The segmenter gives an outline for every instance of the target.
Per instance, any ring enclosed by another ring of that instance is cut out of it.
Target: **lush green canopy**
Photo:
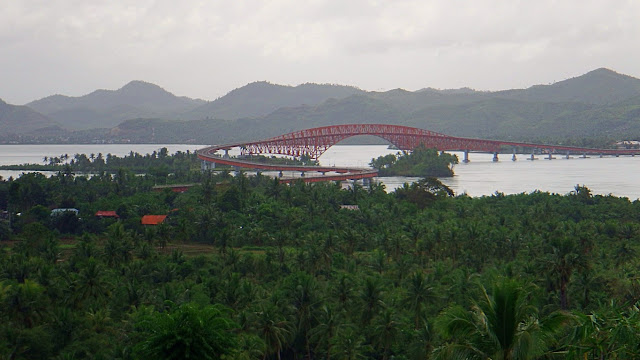
[[[568,195],[537,193],[478,197],[454,196],[434,179],[427,179],[388,194],[381,185],[343,187],[330,183],[284,185],[269,177],[203,173],[198,170],[137,176],[124,167],[114,175],[103,173],[90,178],[64,173],[48,178],[33,173],[0,182],[0,207],[11,216],[0,223],[0,355],[7,358],[111,359],[203,357],[237,359],[420,359],[451,356],[516,359],[549,358],[569,359],[600,358],[634,359],[640,357],[640,318],[637,305],[640,295],[638,250],[640,202],[611,196],[595,196],[583,185]],[[151,190],[158,183],[198,183],[184,193]],[[169,215],[160,226],[143,227],[139,220],[144,214]],[[79,216],[50,217],[51,208],[78,208]],[[115,210],[120,218],[96,218],[97,210]],[[355,211],[340,205],[359,205]]]

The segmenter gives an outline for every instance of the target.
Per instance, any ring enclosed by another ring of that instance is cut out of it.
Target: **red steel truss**
[[[360,135],[373,135],[385,139],[401,150],[411,150],[421,144],[428,148],[435,148],[441,151],[453,151],[453,150],[494,153],[499,152],[502,146],[536,149],[549,153],[569,152],[591,154],[636,154],[640,150],[593,149],[574,147],[510,142],[469,138],[454,137],[427,130],[398,125],[378,124],[347,124],[321,127],[297,131],[260,141],[236,145],[241,147],[242,155],[257,154],[279,154],[299,157],[305,155],[312,159],[317,159],[330,147],[347,138]]]
[[[476,151],[493,152],[499,150],[500,144],[492,141],[452,137],[432,131],[404,126],[383,124],[347,124],[321,127],[297,131],[261,141],[249,143],[242,145],[242,154],[278,154],[294,156],[301,156],[305,155],[313,159],[319,158],[328,148],[349,137],[361,135],[374,135],[387,140],[401,150],[411,150],[423,143],[427,148],[436,148],[440,150],[455,150],[472,149]]]

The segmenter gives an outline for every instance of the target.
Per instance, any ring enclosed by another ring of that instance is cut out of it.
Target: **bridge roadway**
[[[557,145],[512,142],[508,141],[455,137],[422,129],[390,124],[348,124],[321,127],[297,131],[261,141],[213,146],[202,149],[197,152],[198,156],[203,162],[204,167],[213,167],[215,163],[250,169],[280,171],[299,171],[304,177],[304,181],[309,182],[335,180],[365,179],[377,176],[377,171],[373,169],[268,164],[246,161],[239,159],[215,155],[222,150],[226,155],[231,148],[240,147],[242,155],[265,154],[279,154],[297,157],[306,156],[312,159],[318,159],[328,148],[349,137],[361,135],[372,135],[385,139],[401,150],[412,150],[421,144],[428,148],[435,148],[440,151],[464,151],[463,162],[469,162],[469,152],[494,153],[493,161],[498,161],[498,155],[503,148],[512,148],[513,154],[512,160],[516,160],[516,149],[531,149],[530,160],[536,160],[535,155],[545,155],[549,159],[553,159],[553,155],[561,155],[567,157],[578,154],[584,157],[588,155],[632,155],[640,154],[640,149],[599,149]],[[304,176],[309,172],[321,173],[321,176]],[[290,182],[298,178],[281,178],[281,182]]]
[[[378,176],[377,170],[368,168],[350,168],[338,167],[316,166],[290,165],[280,164],[269,164],[254,162],[228,157],[222,157],[215,154],[219,150],[228,150],[235,147],[241,147],[243,144],[229,144],[225,145],[208,147],[197,151],[197,156],[205,162],[249,169],[271,171],[278,171],[282,175],[283,171],[299,172],[304,175],[301,177],[280,177],[280,183],[290,183],[301,179],[305,182],[339,181],[366,179]],[[321,175],[310,176],[306,173],[316,173]]]

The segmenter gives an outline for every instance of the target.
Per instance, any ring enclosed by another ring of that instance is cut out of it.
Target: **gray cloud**
[[[370,90],[397,88],[418,89],[426,86],[445,88],[467,86],[482,89],[522,87],[564,79],[603,66],[640,78],[640,54],[637,45],[640,34],[640,2],[619,0],[565,1],[452,0],[344,1],[313,0],[304,2],[292,0],[258,1],[181,1],[158,0],[120,1],[67,0],[49,1],[4,1],[0,6],[0,97],[11,103],[22,103],[54,93],[81,95],[98,88],[118,88],[134,78],[154,82],[179,95],[213,99],[249,82],[259,80],[288,84],[312,82],[352,84]]]

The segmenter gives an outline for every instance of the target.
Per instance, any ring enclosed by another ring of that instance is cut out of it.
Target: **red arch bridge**
[[[409,151],[421,144],[428,148],[435,148],[440,151],[464,151],[463,162],[469,162],[469,152],[493,153],[493,161],[498,161],[499,152],[512,152],[512,160],[516,160],[516,153],[531,153],[528,159],[535,160],[537,154],[553,160],[555,154],[569,158],[571,154],[584,157],[588,155],[605,156],[633,155],[640,154],[640,149],[600,149],[491,140],[471,138],[455,137],[427,130],[399,125],[377,124],[346,124],[321,127],[297,131],[260,141],[212,146],[197,151],[197,155],[203,162],[203,169],[211,169],[217,164],[263,171],[279,171],[281,176],[283,171],[295,171],[301,173],[304,181],[309,182],[337,180],[348,180],[365,179],[377,176],[377,171],[373,169],[269,164],[247,161],[241,158],[231,158],[227,152],[233,148],[240,148],[242,155],[277,154],[298,157],[306,156],[312,159],[317,159],[332,146],[349,137],[364,135],[372,135],[385,139],[402,151]],[[299,178],[281,178],[281,182],[289,182]],[[306,172],[313,172],[322,175],[304,176]],[[222,150],[225,154],[218,154]]]

